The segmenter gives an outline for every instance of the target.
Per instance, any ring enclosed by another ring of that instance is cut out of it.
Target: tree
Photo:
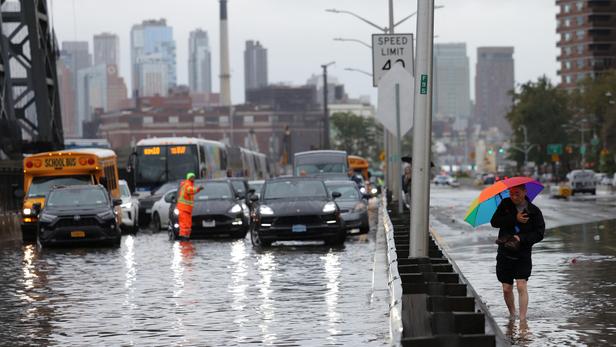
[[[333,114],[330,118],[330,124],[332,128],[332,142],[333,147],[340,150],[344,150],[349,154],[356,155],[367,158],[374,166],[378,161],[379,153],[383,150],[382,138],[383,140],[383,129],[381,125],[376,122],[374,118],[358,116],[350,112],[339,112]]]
[[[527,82],[520,87],[520,92],[513,92],[514,107],[506,116],[513,130],[511,142],[519,148],[524,141],[524,136],[520,126],[525,124],[528,134],[528,142],[536,146],[529,154],[529,160],[539,164],[552,161],[546,150],[548,144],[563,144],[570,143],[567,134],[562,126],[571,120],[572,114],[567,93],[561,89],[555,87],[547,77],[543,76],[536,82]],[[521,165],[523,162],[524,154],[519,151],[511,150],[510,157]]]

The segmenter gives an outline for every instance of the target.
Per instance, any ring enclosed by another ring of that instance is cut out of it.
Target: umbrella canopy
[[[527,197],[531,202],[543,189],[543,185],[529,177],[514,177],[499,181],[483,190],[480,194],[471,204],[466,214],[464,220],[474,227],[487,223],[490,221],[498,206],[503,199],[509,197],[509,193],[508,189],[512,187],[524,184],[526,187]]]

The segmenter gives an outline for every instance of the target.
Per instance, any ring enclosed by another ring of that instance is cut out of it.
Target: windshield
[[[234,180],[230,182],[232,183],[234,189],[239,193],[244,193],[245,189],[244,182],[240,181],[239,181]]]
[[[171,183],[166,183],[161,186],[152,193],[152,195],[162,195],[175,188],[179,185],[177,182],[169,182]]]
[[[255,192],[259,192],[262,189],[264,182],[249,182],[249,184],[250,188],[255,190]]]
[[[355,184],[350,185],[348,184],[329,184],[325,183],[330,193],[334,192],[338,192],[342,195],[337,200],[359,200],[360,196]]]
[[[330,173],[347,174],[347,168],[345,164],[341,163],[322,163],[320,164],[301,164],[296,166],[296,175],[298,176],[319,174],[326,173]]]
[[[287,181],[280,181],[267,183],[265,186],[265,192],[264,199],[276,199],[295,198],[312,197],[327,198],[327,193],[325,187],[322,181],[314,180],[291,180]]]
[[[169,181],[183,179],[188,172],[198,173],[198,155],[196,145],[170,145],[168,146],[142,146],[137,149],[137,156],[136,179],[138,185],[154,185]]]
[[[211,182],[199,185],[205,189],[195,195],[195,200],[200,201],[206,200],[223,199],[230,199],[234,197],[228,183],[224,182]],[[196,183],[195,187],[199,186]]]
[[[35,177],[34,177],[30,186],[27,196],[29,198],[41,197],[45,197],[52,187],[57,186],[61,186],[84,185],[91,184],[91,180],[90,176],[84,175],[80,175],[78,176]]]
[[[51,193],[47,202],[47,206],[54,207],[77,207],[86,205],[89,206],[99,206],[106,205],[108,202],[105,192],[100,189],[65,189],[61,190],[57,190]]]
[[[131,195],[130,190],[128,186],[124,184],[120,184],[120,188],[121,196],[125,198],[131,197]]]

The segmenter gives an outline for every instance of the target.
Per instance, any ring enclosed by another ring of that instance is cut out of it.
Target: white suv
[[[121,207],[122,212],[121,227],[124,231],[129,231],[133,233],[138,232],[139,228],[138,220],[139,202],[137,198],[131,194],[130,188],[125,180],[119,180],[119,184],[121,195],[122,202]]]

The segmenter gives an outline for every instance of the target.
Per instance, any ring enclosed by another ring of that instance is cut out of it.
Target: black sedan
[[[256,247],[268,247],[275,241],[300,240],[324,240],[327,244],[336,245],[342,245],[346,238],[346,232],[338,206],[330,196],[323,181],[319,178],[307,177],[293,177],[289,178],[279,178],[268,180],[264,184],[260,198],[253,198],[257,204],[255,208],[255,217],[251,226],[251,242]],[[340,196],[339,192],[334,192],[330,195],[335,198]]]
[[[195,195],[192,216],[192,225],[191,238],[203,238],[215,236],[225,236],[237,238],[244,238],[250,226],[250,213],[248,208],[233,187],[229,180],[195,180],[195,188],[202,187],[204,189]],[[170,205],[169,224],[169,233],[171,239],[176,239],[179,233],[179,222],[178,218],[179,214],[174,202]]]
[[[45,206],[39,214],[39,222],[37,235],[39,244],[43,246],[81,244],[101,243],[119,246],[121,241],[121,233],[117,207],[123,203],[121,199],[111,200],[105,188],[101,186],[86,185],[53,188],[50,192]]]
[[[356,183],[353,181],[346,180],[344,181],[327,181],[325,182],[327,189],[331,192],[339,192],[341,195],[336,201],[340,209],[342,218],[345,222],[345,226],[349,232],[354,232],[358,229],[360,234],[364,234],[369,232],[369,224],[368,211],[367,207],[369,194],[362,194]]]

